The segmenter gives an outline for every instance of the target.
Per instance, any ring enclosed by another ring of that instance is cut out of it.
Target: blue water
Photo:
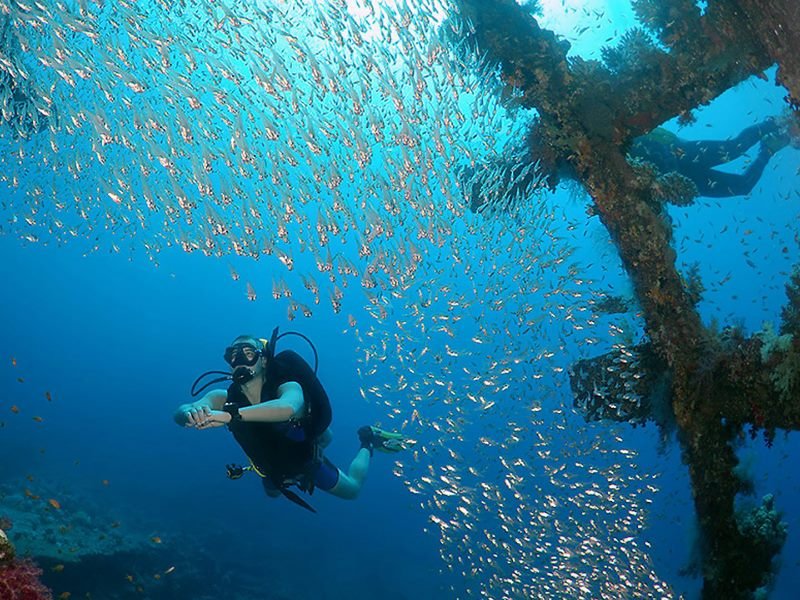
[[[325,292],[313,318],[286,321],[286,301],[272,301],[269,290],[276,274],[296,283],[273,259],[258,261],[235,256],[216,258],[164,247],[155,266],[140,247],[128,252],[126,235],[97,229],[63,246],[47,236],[32,244],[10,229],[0,240],[0,280],[2,287],[0,354],[0,486],[46,490],[70,514],[86,506],[98,532],[120,529],[133,536],[156,537],[154,564],[119,566],[137,572],[134,583],[112,571],[96,573],[106,592],[121,598],[142,597],[134,588],[140,579],[153,597],[197,598],[221,585],[229,598],[390,598],[478,597],[483,578],[450,573],[442,556],[456,551],[451,538],[441,539],[431,520],[430,492],[415,495],[393,471],[394,457],[375,455],[365,489],[356,501],[344,502],[317,491],[310,500],[319,513],[313,515],[281,499],[267,499],[256,477],[228,481],[223,465],[245,459],[226,430],[180,430],[171,420],[176,406],[188,401],[191,382],[205,370],[223,368],[222,353],[229,340],[242,332],[267,336],[275,325],[310,335],[319,351],[319,375],[334,405],[333,442],[327,455],[344,470],[358,448],[356,429],[369,422],[396,423],[410,418],[411,406],[387,369],[366,384],[358,376],[370,326],[387,339],[408,327],[396,321],[409,317],[397,300],[393,318],[378,322],[365,310],[363,296],[350,288],[341,314],[331,313]],[[504,473],[474,442],[480,436],[503,441],[511,420],[523,424],[524,434],[515,452],[531,465],[524,504],[541,507],[543,494],[560,495],[537,462],[536,452],[548,448],[579,478],[593,465],[602,468],[620,457],[591,452],[593,439],[636,452],[636,460],[621,467],[626,489],[646,510],[638,546],[648,542],[652,569],[674,596],[697,597],[701,580],[686,573],[695,528],[688,476],[675,440],[660,445],[656,428],[586,423],[573,412],[566,375],[549,372],[537,384],[494,396],[500,412],[473,415],[460,440],[423,432],[419,448],[428,448],[420,466],[407,469],[413,486],[426,471],[453,463],[447,448],[461,453],[464,465],[480,465],[481,478],[502,488]],[[776,154],[750,198],[699,200],[692,208],[671,208],[680,268],[699,260],[704,281],[727,283],[708,286],[700,309],[705,320],[741,322],[750,333],[779,318],[788,273],[798,261],[798,150],[787,148]],[[756,498],[772,492],[790,528],[772,598],[793,598],[800,582],[800,479],[791,459],[800,450],[798,436],[779,433],[771,450],[745,436],[739,456],[752,468]],[[586,218],[587,197],[562,188],[545,200],[556,216],[552,231],[575,249],[571,258],[598,290],[630,294],[613,246],[597,219]],[[785,91],[775,86],[753,77],[696,112],[697,122],[688,127],[666,124],[686,139],[725,139],[761,119],[780,114]],[[535,350],[562,348],[551,364],[565,369],[577,358],[600,354],[618,340],[608,335],[607,320],[595,345],[583,344],[582,335],[557,319],[548,320],[529,345]],[[609,12],[572,50],[590,57],[608,35],[633,24],[629,10]],[[418,342],[434,355],[470,347],[468,340],[432,333]],[[387,386],[387,395],[401,413],[395,422],[381,399],[358,393],[361,386]],[[427,246],[428,273],[446,273],[450,255]],[[65,583],[70,565],[61,574],[48,568],[45,578],[56,593],[81,590]],[[474,388],[470,377],[457,369],[439,376],[465,392]],[[542,271],[538,284],[544,289],[565,287],[563,271]],[[470,293],[475,281],[447,275],[452,297]],[[541,423],[531,426],[521,405],[535,402],[545,406]],[[491,348],[525,346],[525,340],[500,335]],[[501,537],[495,516],[488,512],[476,522]],[[561,507],[575,523],[604,517]],[[298,272],[315,270],[309,253],[295,255]],[[489,359],[480,357],[453,363],[479,370]],[[457,415],[450,404],[428,408],[434,414]],[[557,581],[546,555],[536,567]],[[286,346],[311,357],[302,342],[286,341]],[[42,498],[29,504],[32,511],[51,511]],[[408,370],[405,379],[422,384],[425,374]],[[164,573],[173,565],[182,578],[176,585]],[[257,301],[247,300],[246,281],[258,291]],[[637,477],[643,473],[658,491],[648,491]],[[611,523],[622,518],[611,506],[605,516]],[[476,314],[494,298],[484,296],[475,307]],[[478,268],[477,285],[486,284],[489,276]],[[357,248],[351,243],[348,258],[358,264]],[[387,363],[402,369],[390,347]],[[642,322],[630,316],[625,322],[634,331]],[[501,311],[491,317],[501,324],[507,316]],[[347,324],[348,313],[360,324],[355,329]],[[549,242],[536,238],[545,256]],[[569,20],[565,32],[582,26]],[[549,441],[538,446],[536,431]],[[476,545],[477,555],[492,556]],[[534,296],[528,302],[543,310]],[[518,520],[520,531],[531,524]]]
[[[267,500],[256,477],[231,482],[225,478],[224,464],[245,459],[225,430],[201,432],[179,430],[171,420],[176,406],[189,400],[190,383],[204,370],[221,367],[221,352],[234,331],[267,332],[282,317],[248,301],[237,287],[225,284],[227,265],[174,252],[157,271],[149,265],[96,254],[85,258],[71,248],[21,247],[16,241],[2,237],[2,277],[10,293],[2,314],[3,346],[3,479],[11,482],[31,473],[39,480],[56,483],[57,492],[90,496],[124,523],[131,515],[144,521],[167,543],[185,538],[192,545],[211,537],[215,545],[191,550],[200,561],[219,560],[230,569],[240,568],[263,574],[264,590],[270,590],[276,579],[296,597],[335,597],[338,586],[354,597],[409,597],[416,590],[433,595],[443,580],[437,576],[437,540],[421,533],[427,517],[390,471],[388,458],[376,456],[367,485],[357,502],[346,503],[317,492],[311,502],[320,513],[315,516],[282,500]],[[320,356],[319,375],[335,405],[334,441],[329,457],[345,469],[358,447],[355,431],[361,425],[379,420],[382,412],[359,397],[352,341],[324,324],[302,328],[315,340]],[[418,564],[417,574],[397,568],[398,564]],[[9,412],[11,402],[22,406],[19,416]],[[36,424],[31,415],[40,413],[45,421]],[[53,402],[45,400],[44,390],[52,390]],[[10,354],[16,358],[17,368],[11,367]],[[235,575],[230,592],[236,597]],[[102,524],[113,520],[101,514]]]

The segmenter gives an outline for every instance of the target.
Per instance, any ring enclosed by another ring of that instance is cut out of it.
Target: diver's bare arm
[[[227,399],[227,391],[218,389],[216,390],[211,390],[200,399],[194,402],[181,405],[175,413],[174,419],[177,424],[183,426],[189,424],[189,414],[196,414],[206,408],[213,410],[221,410]]]
[[[252,422],[284,422],[302,414],[304,407],[304,399],[301,386],[295,382],[288,382],[281,385],[278,389],[279,398],[240,409],[239,413],[243,421]]]

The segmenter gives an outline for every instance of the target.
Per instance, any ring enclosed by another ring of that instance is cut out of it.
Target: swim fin
[[[406,437],[399,433],[386,431],[374,426],[363,426],[357,431],[362,448],[366,448],[371,451],[376,450],[387,453],[393,453],[398,452],[406,448]]]

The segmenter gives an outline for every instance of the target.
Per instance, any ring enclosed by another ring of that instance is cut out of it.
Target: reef
[[[178,597],[207,598],[226,597],[232,588],[240,598],[257,598],[260,581],[231,581],[233,569],[225,567],[220,558],[204,551],[210,545],[203,540],[189,538],[186,533],[171,531],[154,531],[146,517],[118,514],[83,490],[35,480],[0,485],[0,524],[13,542],[0,540],[0,565],[0,599],[36,600],[51,597],[47,587],[58,597],[137,598],[167,599]],[[4,583],[12,589],[38,590],[27,595],[5,595]]]
[[[10,530],[13,535],[18,553],[34,557],[40,562],[78,563],[88,556],[99,555],[110,556],[120,552],[140,552],[148,549],[148,537],[144,534],[133,534],[112,518],[98,517],[105,512],[90,502],[86,502],[74,493],[55,487],[38,485],[33,486],[28,482],[28,487],[10,485],[0,488],[3,511],[0,516],[13,526]]]
[[[734,505],[743,485],[733,472],[737,464],[733,443],[743,429],[762,430],[769,445],[777,429],[800,429],[800,393],[797,382],[799,292],[797,274],[787,286],[788,300],[777,341],[766,331],[749,337],[737,328],[715,329],[703,324],[695,306],[703,288],[697,276],[684,279],[676,267],[671,224],[663,215],[663,202],[686,204],[694,200],[695,192],[684,180],[660,175],[627,160],[627,152],[634,140],[674,117],[690,122],[692,109],[707,103],[740,82],[778,64],[778,82],[787,88],[786,104],[797,111],[800,94],[800,47],[796,23],[800,22],[800,5],[794,0],[775,0],[767,6],[755,0],[710,0],[704,13],[693,0],[633,0],[633,6],[642,27],[626,35],[620,45],[604,52],[604,62],[566,57],[570,45],[539,25],[532,14],[512,0],[458,0],[464,34],[475,48],[500,66],[502,81],[520,91],[517,100],[538,113],[526,140],[532,179],[554,187],[565,175],[580,182],[593,199],[592,215],[598,215],[616,246],[644,317],[648,343],[625,356],[614,354],[579,363],[572,368],[572,386],[576,404],[588,418],[640,422],[652,419],[676,431],[689,472],[702,540],[703,598],[748,598],[765,592],[786,531],[774,525],[772,532],[785,531],[769,543]]]

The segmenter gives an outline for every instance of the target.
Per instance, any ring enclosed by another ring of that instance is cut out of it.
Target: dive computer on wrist
[[[239,411],[238,405],[232,402],[226,402],[222,408],[223,411],[228,413],[231,417],[231,422],[237,421],[241,421],[242,417]]]

